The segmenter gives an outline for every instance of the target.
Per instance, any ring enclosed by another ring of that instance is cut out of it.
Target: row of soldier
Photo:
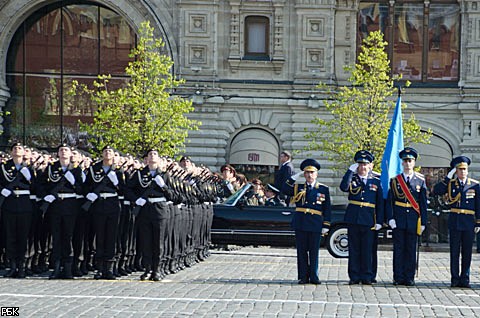
[[[101,159],[95,162],[86,154],[65,144],[59,145],[55,159],[50,155],[33,150],[19,143],[11,145],[9,157],[4,155],[0,175],[0,223],[2,235],[0,241],[0,265],[8,269],[4,277],[23,278],[29,274],[45,272],[52,267],[51,279],[65,278],[69,279],[95,271],[94,278],[111,279],[137,271],[144,271],[140,278],[155,281],[206,258],[209,254],[210,229],[213,218],[213,205],[224,192],[225,182],[206,168],[195,166],[187,156],[178,163],[169,158],[161,157],[156,149],[151,149],[146,152],[143,162],[130,156],[122,156],[110,146],[103,147]]]
[[[362,150],[355,154],[354,161],[343,177],[340,186],[341,191],[348,193],[348,204],[344,219],[348,226],[349,252],[348,272],[351,285],[360,284],[370,285],[376,282],[377,268],[377,231],[386,226],[391,227],[393,234],[393,285],[415,286],[415,274],[418,264],[417,243],[427,224],[427,189],[424,176],[414,170],[418,152],[411,147],[407,147],[398,154],[402,162],[403,172],[389,180],[388,196],[384,200],[380,176],[373,171],[374,156],[368,151]],[[316,180],[320,165],[316,160],[308,159],[301,163],[301,173],[293,174],[293,168],[286,169],[289,175],[283,183],[282,192],[291,197],[297,208],[291,223],[296,235],[297,252],[298,282],[302,284],[310,283],[321,284],[318,275],[318,250],[321,236],[327,234],[330,226],[331,208],[329,188]],[[450,245],[450,279],[451,287],[470,288],[470,270],[474,235],[480,232],[480,186],[478,181],[468,177],[468,170],[471,160],[463,155],[452,159],[449,172],[444,179],[436,184],[433,189],[433,195],[445,195],[447,204],[450,209],[448,224]],[[296,179],[303,173],[306,183],[296,183]],[[284,160],[284,166],[288,165],[289,160]]]

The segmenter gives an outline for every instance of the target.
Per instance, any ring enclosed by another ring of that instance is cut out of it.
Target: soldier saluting
[[[307,159],[302,162],[300,167],[306,180],[305,184],[296,184],[295,182],[301,172],[294,175],[287,180],[283,186],[282,192],[289,196],[293,196],[291,202],[295,203],[296,207],[292,222],[292,227],[295,231],[297,255],[298,281],[299,285],[308,283],[317,284],[321,283],[318,277],[318,261],[321,236],[327,234],[330,226],[331,210],[331,201],[328,187],[316,181],[320,165],[315,159]]]
[[[417,151],[411,147],[407,147],[398,154],[402,160],[403,173],[398,175],[390,180],[390,188],[388,194],[386,205],[386,210],[388,222],[393,231],[393,240],[394,248],[393,257],[394,285],[415,286],[414,278],[416,265],[416,258],[417,238],[423,233],[427,219],[427,206],[426,185],[424,177],[419,173],[414,172],[415,163],[418,156]]]
[[[469,277],[473,246],[474,234],[480,232],[480,187],[479,182],[468,177],[468,167],[472,161],[468,157],[460,156],[453,159],[450,164],[451,169],[443,181],[438,183],[434,187],[434,194],[447,196],[447,203],[450,207],[448,223],[450,242],[450,257],[451,287],[459,287],[470,288]],[[462,255],[461,270],[460,272],[459,263],[460,251]]]
[[[34,173],[32,169],[27,166],[23,159],[24,153],[24,146],[20,143],[16,143],[11,146],[11,154],[12,158],[1,165],[0,180],[1,193],[3,204],[1,207],[4,219],[4,227],[6,231],[6,256],[10,263],[10,270],[3,276],[13,278],[25,278],[25,256],[27,249],[27,241],[32,218],[33,206],[30,197],[34,182]]]
[[[373,276],[372,267],[372,248],[375,232],[381,229],[384,211],[384,204],[380,179],[371,173],[371,164],[374,160],[374,156],[369,151],[361,150],[356,153],[354,157],[355,164],[351,165],[345,174],[340,185],[341,191],[349,193],[348,197],[349,201],[344,220],[348,223],[349,255],[348,272],[350,280],[349,284],[360,284],[371,285]]]

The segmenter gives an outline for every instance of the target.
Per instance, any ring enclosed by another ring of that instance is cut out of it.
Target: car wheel
[[[348,258],[348,231],[346,226],[339,225],[335,227],[329,231],[329,234],[327,238],[327,250],[333,257],[338,258]]]

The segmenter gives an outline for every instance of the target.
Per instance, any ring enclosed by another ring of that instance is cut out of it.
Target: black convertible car
[[[221,204],[214,205],[214,216],[211,233],[213,244],[230,244],[243,246],[250,245],[264,245],[286,247],[295,246],[295,235],[291,228],[290,223],[295,209],[291,207],[269,206],[254,206],[248,205],[248,201],[245,194],[250,190],[252,184],[247,184]],[[328,235],[323,238],[323,245],[325,245],[332,256],[339,258],[343,258],[348,257],[348,244],[347,227],[343,220],[346,206],[337,206],[332,206],[331,226]],[[391,232],[386,230],[379,231],[379,238],[391,238]]]

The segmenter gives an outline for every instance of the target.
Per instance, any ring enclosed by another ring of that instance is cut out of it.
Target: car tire
[[[332,256],[336,258],[348,258],[348,230],[346,225],[337,225],[330,230],[326,241],[327,249]]]

